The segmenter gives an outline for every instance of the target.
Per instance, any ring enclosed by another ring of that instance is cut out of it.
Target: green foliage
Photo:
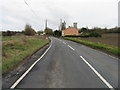
[[[115,27],[115,28],[110,29],[105,32],[107,33],[120,33],[120,28]]]
[[[25,35],[35,35],[36,33],[34,29],[32,29],[32,27],[30,25],[26,24],[25,29],[25,33],[24,31]]]
[[[43,31],[39,31],[37,32],[39,35],[43,34]]]
[[[9,31],[4,31],[2,32],[2,36],[11,36],[16,34],[12,31],[7,30]]]
[[[79,33],[82,32],[86,33],[86,31],[87,33],[89,29],[88,28],[84,28],[84,27],[80,29]]]
[[[57,30],[55,31],[54,32],[54,36],[59,37],[62,35],[62,31]]]
[[[83,38],[92,37],[101,37],[101,34],[97,32],[92,32],[88,34],[86,33],[87,34],[75,35],[67,35],[64,37],[85,37]]]
[[[45,30],[45,34],[49,36],[53,35],[53,30],[49,28],[46,28]]]
[[[2,31],[2,36],[10,36],[21,35],[24,33],[20,31],[11,31],[7,30],[9,31]]]
[[[116,27],[108,29],[107,28],[103,28],[95,27],[91,29],[85,28],[84,27],[80,29],[79,32],[80,34],[81,32],[84,36],[84,34],[89,34],[90,36],[91,38],[91,36],[94,37],[101,37],[103,33],[120,33],[120,28]]]
[[[64,37],[85,37],[86,38],[90,36],[88,34],[84,34],[82,35],[67,35]]]
[[[83,40],[78,39],[76,38],[64,37],[64,39],[70,40],[75,42],[84,44],[92,47],[93,48],[98,48],[112,53],[118,55],[120,55],[120,48],[119,48],[112,46],[104,44],[96,43],[91,42]]]
[[[92,32],[88,35],[91,37],[101,37],[102,35],[100,33],[96,32]]]

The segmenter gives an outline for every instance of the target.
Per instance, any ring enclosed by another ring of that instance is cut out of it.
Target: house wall
[[[64,34],[64,30],[62,30],[62,36],[66,36]]]
[[[79,30],[73,27],[72,27],[70,28],[69,28],[65,30],[64,31],[64,35],[80,35],[78,31]]]

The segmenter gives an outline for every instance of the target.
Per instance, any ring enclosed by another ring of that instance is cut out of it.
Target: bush
[[[88,35],[91,37],[101,37],[101,34],[97,32],[92,32]]]
[[[87,34],[83,34],[85,35],[67,35],[64,37],[85,37],[86,38],[90,36]]]
[[[76,35],[68,35],[64,37],[81,37],[85,38],[92,37],[101,37],[101,34],[100,34],[96,32],[93,32],[89,34]]]

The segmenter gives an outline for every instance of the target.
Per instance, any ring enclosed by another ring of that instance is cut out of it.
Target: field
[[[120,46],[118,46],[118,37],[120,34],[108,33],[110,34],[103,34],[102,37],[94,38],[96,37],[83,38],[79,37],[80,40],[84,40],[96,43],[100,43],[109,45],[113,46],[118,47],[120,48]]]
[[[46,36],[4,36],[2,39],[3,44],[2,49],[3,49],[2,52],[2,67],[3,73],[5,73],[13,69],[28,56],[32,55],[35,51],[41,48],[49,42],[49,40],[44,37]]]

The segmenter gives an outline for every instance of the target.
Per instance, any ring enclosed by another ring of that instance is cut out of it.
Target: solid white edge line
[[[19,84],[30,71],[38,62],[42,59],[49,50],[51,48],[52,44],[52,40],[51,39],[51,43],[49,47],[38,60],[34,62],[24,74],[9,88],[13,89]]]
[[[74,50],[76,49],[72,48],[69,44],[68,47],[69,47],[73,50]]]
[[[112,90],[116,90],[102,77],[90,64],[81,56],[80,56],[85,63],[89,66],[100,79]]]
[[[114,59],[120,60],[119,58],[115,57],[103,52],[99,51],[100,53],[110,57]],[[96,51],[98,50],[93,49]]]
[[[87,46],[82,45],[85,47],[89,48],[102,54],[112,58],[115,59],[120,60],[119,58],[112,56],[104,52],[91,48]]]

